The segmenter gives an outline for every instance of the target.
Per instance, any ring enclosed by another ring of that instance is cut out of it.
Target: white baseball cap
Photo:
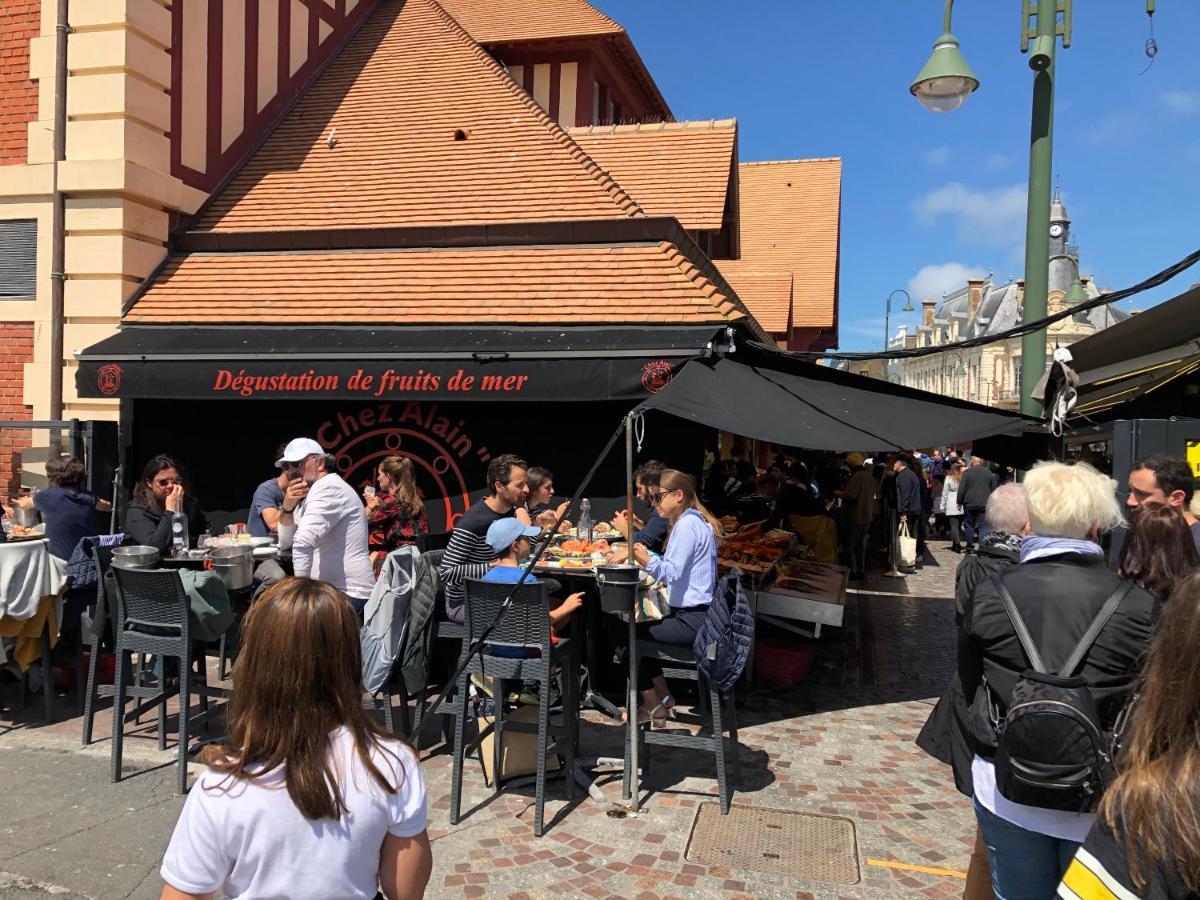
[[[300,462],[312,455],[325,455],[325,451],[319,443],[310,438],[299,437],[292,440],[287,444],[282,457],[276,461],[276,467],[282,467],[285,462]]]

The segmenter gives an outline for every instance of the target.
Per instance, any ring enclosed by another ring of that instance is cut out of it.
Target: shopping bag
[[[907,522],[902,522],[899,527],[897,538],[897,551],[899,565],[906,567],[915,567],[917,560],[917,539],[910,535],[909,527]]]
[[[638,602],[635,612],[637,622],[655,622],[660,621],[669,613],[669,591],[666,586],[643,571],[637,592]]]

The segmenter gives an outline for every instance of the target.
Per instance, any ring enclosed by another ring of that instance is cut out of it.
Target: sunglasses
[[[658,492],[648,492],[647,495],[649,502],[654,505],[659,505],[663,497],[674,492],[675,491],[660,491]]]
[[[158,486],[163,487],[182,483],[181,479],[175,478],[176,479],[167,478],[165,479],[156,479],[154,483]]]

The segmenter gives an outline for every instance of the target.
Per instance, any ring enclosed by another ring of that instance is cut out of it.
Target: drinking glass
[[[372,497],[376,495],[376,488],[373,486],[366,486],[363,490],[364,497],[368,498]]]
[[[202,551],[207,551],[212,543],[213,539],[212,535],[208,533],[204,533],[199,536],[197,542],[197,548]]]

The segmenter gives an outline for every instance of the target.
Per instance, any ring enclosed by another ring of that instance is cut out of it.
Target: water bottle
[[[581,501],[580,508],[580,514],[577,529],[577,535],[579,539],[588,541],[590,543],[592,539],[592,529],[593,525],[590,510],[590,500],[585,498]]]
[[[187,516],[182,512],[172,514],[171,530],[172,534],[172,555],[177,558],[184,557],[189,546]]]

